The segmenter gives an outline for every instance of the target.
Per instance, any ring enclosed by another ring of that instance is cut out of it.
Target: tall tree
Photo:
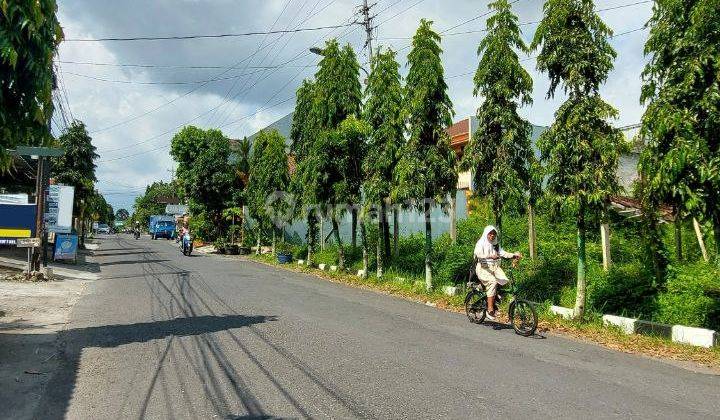
[[[382,278],[384,252],[389,246],[389,238],[386,234],[387,218],[386,201],[390,196],[393,184],[393,171],[398,162],[400,149],[404,142],[404,125],[402,79],[399,72],[399,65],[396,60],[396,52],[390,49],[376,53],[372,58],[371,69],[365,94],[366,98],[363,117],[370,127],[366,157],[363,165],[364,177],[363,190],[366,203],[379,206],[378,219],[377,276]]]
[[[426,288],[432,289],[432,255],[431,214],[433,203],[445,201],[449,193],[454,193],[457,183],[457,174],[455,170],[455,154],[450,145],[450,141],[445,129],[452,123],[453,110],[451,101],[448,95],[441,58],[440,37],[431,27],[432,22],[422,19],[419,27],[412,41],[412,49],[408,56],[409,69],[405,91],[405,101],[409,139],[403,148],[396,169],[397,186],[393,194],[396,199],[413,199],[418,210],[424,213],[425,223],[425,258]]]
[[[673,204],[681,212],[686,211],[712,221],[719,264],[720,260],[720,197],[717,193],[720,189],[720,98],[719,91],[720,57],[720,2],[693,0],[657,0],[653,9],[653,15],[648,24],[651,30],[644,52],[651,57],[643,73],[644,83],[641,100],[648,105],[642,121],[642,132],[646,145],[641,157],[639,168],[643,180],[641,192],[652,213],[660,203]],[[662,254],[655,258],[662,261]]]
[[[317,182],[314,186],[314,194],[319,201],[328,205],[334,234],[338,247],[338,268],[343,271],[345,267],[345,260],[344,249],[339,230],[339,219],[347,209],[347,203],[359,202],[361,171],[360,163],[365,151],[365,140],[368,130],[367,124],[351,115],[334,130],[323,130],[317,140],[313,144],[308,164],[308,169],[317,176]]]
[[[99,157],[84,124],[79,121],[74,121],[64,133],[60,135],[57,141],[60,147],[64,148],[64,154],[53,162],[52,171],[53,176],[58,183],[75,186],[73,214],[78,215],[81,222],[80,243],[84,244],[85,229],[84,224],[87,215],[86,210],[94,193],[94,184],[97,180],[95,173],[96,166],[93,160]]]
[[[595,12],[593,0],[548,0],[544,6],[544,16],[536,32],[531,48],[541,48],[537,61],[537,69],[548,74],[550,81],[549,97],[553,97],[558,86],[562,86],[568,98],[555,113],[555,120],[550,128],[542,134],[538,142],[542,159],[546,166],[547,190],[557,206],[563,207],[575,214],[577,229],[577,286],[574,318],[580,318],[584,315],[586,284],[586,214],[590,208],[601,208],[611,195],[619,190],[616,171],[621,151],[624,147],[624,140],[620,131],[612,127],[607,121],[617,116],[617,111],[599,97],[599,87],[607,78],[612,68],[616,53],[607,41],[612,31]]]
[[[279,192],[284,192],[287,188],[290,181],[288,167],[288,159],[285,147],[285,140],[277,130],[267,131],[263,129],[254,141],[251,157],[251,167],[247,190],[247,195],[250,212],[258,226],[258,253],[260,248],[261,230],[265,227],[272,229],[272,252],[275,253],[276,233],[283,223],[287,222],[283,216],[289,211],[286,207],[288,203],[279,196],[273,195]]]
[[[8,0],[0,2],[0,82],[0,172],[8,169],[12,161],[5,150],[23,144],[42,145],[52,142],[49,125],[53,110],[52,92],[55,80],[53,61],[57,48],[63,37],[62,29],[56,17],[57,7],[55,0]]]
[[[323,53],[323,57],[319,64],[319,68],[315,76],[315,100],[313,110],[319,129],[324,131],[337,129],[344,120],[351,116],[360,117],[362,94],[362,89],[359,78],[360,65],[354,52],[349,44],[341,48],[334,38],[326,43]],[[352,245],[356,246],[357,216],[355,206],[358,202],[347,202],[352,206]],[[354,159],[353,167],[360,165],[359,156],[342,157],[342,159]]]
[[[296,94],[296,102],[290,134],[291,142],[290,150],[295,169],[292,174],[291,189],[301,204],[299,216],[307,218],[308,229],[306,239],[308,245],[307,264],[312,265],[313,253],[316,248],[318,232],[318,216],[314,207],[317,203],[314,187],[317,183],[317,175],[310,170],[310,160],[308,160],[310,150],[319,130],[319,124],[314,107],[315,103],[315,83],[305,79]]]
[[[478,128],[465,150],[461,164],[461,170],[472,170],[474,186],[481,195],[491,197],[496,227],[501,230],[503,209],[509,202],[520,203],[525,202],[531,179],[530,169],[532,154],[530,139],[532,125],[518,115],[518,107],[532,103],[532,78],[520,64],[516,50],[527,53],[528,49],[521,37],[521,32],[508,0],[498,0],[487,6],[494,12],[487,22],[487,34],[480,43],[477,54],[481,57],[474,79],[474,95],[479,95],[484,99],[477,111]]]
[[[224,219],[220,216],[223,209],[232,205],[231,200],[234,194],[235,185],[234,181],[235,177],[230,160],[230,148],[229,141],[220,130],[211,129],[205,130],[191,126],[184,128],[173,137],[170,152],[175,161],[179,163],[177,171],[177,178],[188,200],[191,212],[196,214],[205,213],[215,226],[214,232],[210,233],[213,238],[221,234]]]
[[[157,181],[147,186],[144,193],[136,198],[133,207],[133,213],[131,219],[131,223],[138,222],[143,226],[147,226],[149,221],[150,216],[154,215],[163,214],[165,209],[165,204],[159,202],[161,198],[175,196],[179,187],[174,183],[169,183],[161,181]]]

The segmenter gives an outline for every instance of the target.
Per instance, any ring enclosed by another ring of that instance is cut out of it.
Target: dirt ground
[[[0,268],[0,387],[3,391],[0,395],[0,406],[3,412],[0,416],[13,419],[30,418],[42,394],[43,389],[57,366],[56,347],[57,332],[63,328],[67,321],[72,307],[84,292],[89,280],[62,279],[46,282],[21,282],[4,280],[19,272],[15,270]]]

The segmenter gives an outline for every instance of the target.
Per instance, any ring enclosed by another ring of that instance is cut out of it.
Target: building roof
[[[259,135],[260,131],[267,130],[271,130],[275,129],[285,138],[286,146],[290,147],[290,133],[292,125],[294,111],[269,125],[261,130],[255,133],[248,137],[251,142],[251,144],[258,135]]]

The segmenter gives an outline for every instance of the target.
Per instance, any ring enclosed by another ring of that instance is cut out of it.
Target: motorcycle
[[[191,235],[189,233],[185,233],[182,237],[181,242],[181,252],[186,256],[190,256],[193,248],[193,244]]]
[[[140,238],[140,232],[139,230],[135,230],[134,235],[134,236],[136,240]]]

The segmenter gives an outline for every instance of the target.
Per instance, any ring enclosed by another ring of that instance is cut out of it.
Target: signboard
[[[49,232],[64,233],[70,233],[72,229],[72,218],[74,195],[74,187],[63,185],[50,185],[48,188],[47,199],[45,205],[46,210],[45,217],[46,226]]]
[[[186,205],[180,205],[168,204],[165,209],[165,213],[169,215],[180,215],[187,214],[189,211],[189,207]]]
[[[57,260],[75,260],[76,258],[78,242],[78,238],[77,235],[71,234],[58,234],[56,237],[54,259]]]
[[[33,248],[40,247],[40,238],[20,238],[16,240],[16,246],[19,248]]]
[[[16,245],[16,239],[33,237],[35,234],[35,224],[36,204],[0,204],[0,245]]]
[[[0,194],[0,203],[9,204],[28,204],[29,200],[28,194]]]

